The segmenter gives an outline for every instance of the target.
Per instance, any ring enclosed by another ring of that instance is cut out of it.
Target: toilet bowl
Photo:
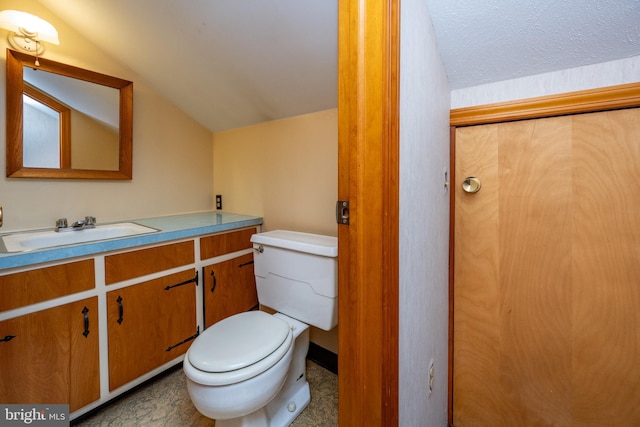
[[[200,335],[187,352],[183,364],[183,369],[187,378],[187,389],[193,403],[200,413],[216,420],[216,427],[234,426],[286,426],[309,404],[310,396],[305,370],[305,359],[308,348],[308,326],[280,313],[273,315],[260,311],[252,311],[235,315],[213,325]],[[284,420],[282,424],[272,422],[277,418]]]
[[[184,358],[183,369],[187,378],[187,390],[195,407],[204,415],[216,420],[216,427],[287,427],[310,402],[310,393],[306,375],[306,358],[309,342],[309,324],[328,330],[337,325],[337,240],[331,237],[292,232],[277,231],[252,235],[255,252],[254,263],[259,302],[263,296],[271,308],[283,311],[272,315],[262,311],[251,311],[234,315],[212,325],[195,339]]]

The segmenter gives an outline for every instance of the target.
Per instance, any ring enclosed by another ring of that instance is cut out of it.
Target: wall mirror
[[[38,57],[39,65],[35,65],[36,57],[7,49],[6,62],[7,127],[6,144],[6,177],[22,178],[132,179],[132,109],[133,87],[132,82]]]

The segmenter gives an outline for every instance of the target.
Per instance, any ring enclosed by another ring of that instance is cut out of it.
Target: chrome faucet
[[[75,222],[69,226],[68,223],[67,218],[61,218],[56,221],[55,232],[69,231],[77,231],[89,228],[94,228],[96,223],[96,218],[91,216],[86,216],[84,220],[79,220]]]

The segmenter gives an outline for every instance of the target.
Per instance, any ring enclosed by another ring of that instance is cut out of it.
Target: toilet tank
[[[328,236],[290,231],[277,230],[255,234],[251,238],[254,250],[254,268],[259,302],[264,305],[305,323],[328,331],[337,325],[337,238]]]

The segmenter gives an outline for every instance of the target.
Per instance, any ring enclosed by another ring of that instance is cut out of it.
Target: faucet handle
[[[67,218],[61,218],[56,221],[56,227],[57,229],[61,228],[65,228],[68,227],[68,223]]]
[[[96,218],[92,216],[86,216],[85,219],[85,223],[87,226],[91,226],[95,225],[96,221]]]

